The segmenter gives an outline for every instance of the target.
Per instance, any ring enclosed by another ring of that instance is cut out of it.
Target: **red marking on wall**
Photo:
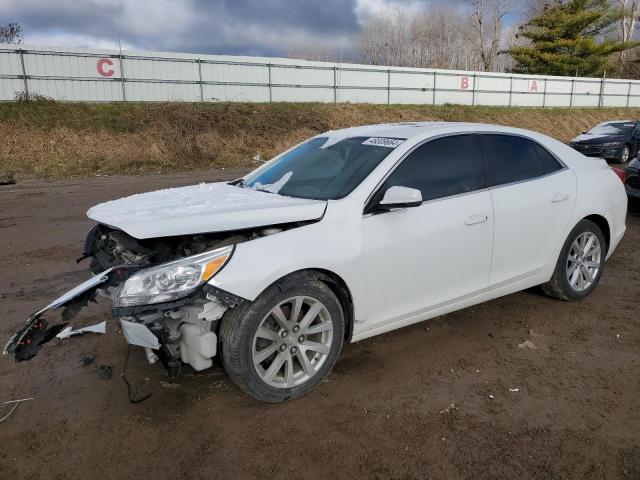
[[[104,77],[109,77],[113,76],[115,72],[112,67],[113,67],[113,61],[108,58],[102,58],[97,61],[96,67],[99,74]]]
[[[532,92],[538,92],[538,85],[537,80],[534,80],[530,81],[530,86],[529,91]]]
[[[463,90],[465,90],[469,88],[469,77],[465,76],[464,76],[462,77],[461,78],[461,83],[460,88]]]

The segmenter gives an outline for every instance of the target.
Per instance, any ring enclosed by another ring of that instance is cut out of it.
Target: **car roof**
[[[329,131],[317,136],[327,136],[341,138],[364,137],[382,137],[408,139],[438,131],[447,130],[455,130],[460,128],[462,132],[471,128],[479,128],[499,132],[512,132],[522,130],[511,127],[496,125],[476,123],[460,122],[444,122],[429,121],[425,122],[404,122],[377,124],[361,126]]]

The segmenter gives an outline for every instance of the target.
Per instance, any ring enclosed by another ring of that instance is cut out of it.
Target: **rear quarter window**
[[[562,166],[550,152],[540,145],[536,145],[536,150],[540,161],[541,169],[541,174],[546,175],[562,169]]]

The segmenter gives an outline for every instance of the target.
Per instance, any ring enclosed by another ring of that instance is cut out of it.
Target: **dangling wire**
[[[125,374],[128,364],[130,354],[131,350],[131,345],[128,346],[127,352],[123,369],[121,376],[127,386],[128,396],[130,403],[134,404],[142,402],[150,397],[153,393],[149,393],[141,398],[134,398],[134,396],[137,396],[144,385],[144,384],[134,392],[132,390],[131,384],[127,379]]]
[[[13,403],[15,404],[11,410],[5,416],[0,419],[0,423],[1,423],[11,416],[12,413],[16,410],[20,403],[31,400],[35,399],[33,398],[26,398],[22,399],[16,400],[11,401],[3,402],[3,404],[9,404]]]

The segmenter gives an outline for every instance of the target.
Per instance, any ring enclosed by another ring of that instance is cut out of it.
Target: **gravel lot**
[[[345,347],[334,371],[316,391],[302,399],[282,405],[258,404],[235,387],[220,368],[184,376],[177,386],[167,386],[163,367],[148,365],[141,351],[133,349],[126,376],[153,396],[140,404],[130,404],[121,374],[127,349],[115,323],[109,324],[107,336],[89,335],[51,342],[33,361],[17,364],[0,357],[0,402],[33,396],[0,425],[0,479],[171,478],[312,478],[583,479],[640,479],[640,379],[637,372],[640,366],[640,210],[629,212],[627,236],[607,265],[601,284],[589,298],[576,304],[550,300],[533,289]],[[87,277],[86,264],[76,265],[84,235],[92,224],[83,214],[94,203],[137,192],[238,176],[238,172],[228,170],[141,177],[106,177],[50,182],[34,179],[0,189],[0,341],[8,338],[30,313]],[[73,323],[77,327],[110,318],[105,302],[85,309]],[[95,369],[100,364],[114,367],[111,380],[98,379]],[[81,355],[97,355],[93,365],[80,366]],[[527,339],[536,348],[518,348]],[[0,419],[10,408],[0,404]]]

